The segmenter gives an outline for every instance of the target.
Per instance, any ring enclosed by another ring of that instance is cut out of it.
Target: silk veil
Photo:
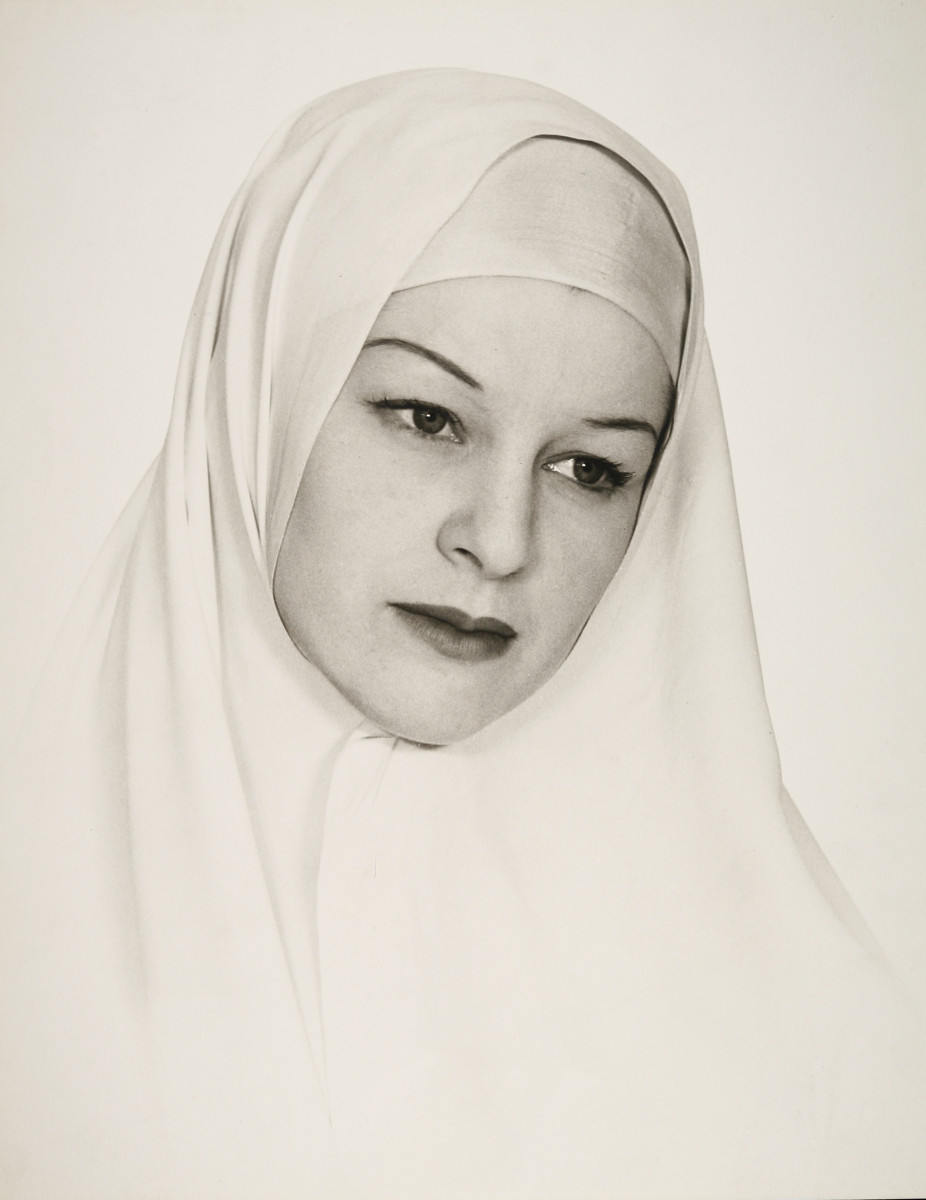
[[[924,1176],[919,1028],[784,790],[760,675],[720,405],[704,331],[701,277],[688,205],[675,178],[627,135],[582,106],[532,83],[459,71],[421,71],[369,81],[331,94],[294,116],[267,145],[224,217],[193,306],[165,446],[109,539],[58,639],[4,790],[3,1194],[20,1197],[469,1197],[911,1195]],[[384,300],[492,162],[517,143],[542,134],[593,142],[615,152],[651,183],[672,217],[691,264],[692,294],[674,425],[621,568],[562,669],[526,703],[474,737],[436,750],[395,741],[369,725],[294,649],[272,605],[272,571],[311,444]]]

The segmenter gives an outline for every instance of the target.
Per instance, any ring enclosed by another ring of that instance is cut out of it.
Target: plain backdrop
[[[196,284],[224,207],[269,134],[290,112],[331,87],[407,67],[456,65],[533,78],[582,100],[631,132],[673,168],[688,190],[700,239],[707,293],[707,322],[725,406],[767,689],[789,788],[844,881],[907,977],[926,994],[926,736],[926,410],[923,377],[926,305],[926,3],[916,0],[354,0],[0,0],[0,284],[2,656],[0,731],[7,747],[49,644],[95,551],[163,438],[183,330]]]

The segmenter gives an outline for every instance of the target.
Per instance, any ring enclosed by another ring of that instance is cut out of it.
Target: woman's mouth
[[[457,608],[403,602],[390,604],[408,629],[444,657],[462,661],[484,661],[502,656],[517,636],[516,631],[503,622],[491,617],[473,617]]]

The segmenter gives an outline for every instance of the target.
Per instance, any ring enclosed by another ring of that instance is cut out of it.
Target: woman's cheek
[[[551,591],[567,598],[573,613],[572,624],[581,630],[620,566],[630,541],[637,508],[631,497],[617,496],[592,500],[599,510],[586,512],[581,519],[562,523],[557,530],[555,545],[547,551],[549,561],[546,573]]]

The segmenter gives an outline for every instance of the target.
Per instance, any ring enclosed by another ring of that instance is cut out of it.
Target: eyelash
[[[416,400],[382,397],[369,403],[376,409],[397,412],[405,411],[420,414],[430,413],[445,417],[454,437],[439,438],[439,432],[430,433],[412,424],[401,423],[412,433],[428,440],[441,440],[461,442],[462,424],[454,414],[439,406],[427,404]]]
[[[573,454],[557,460],[556,463],[572,461],[590,464],[602,468],[605,482],[604,486],[597,484],[588,484],[576,479],[572,480],[576,485],[587,491],[609,494],[620,490],[632,481],[634,474],[622,468],[621,464],[596,456]],[[549,468],[556,464],[548,464]]]
[[[428,432],[403,421],[402,425],[414,435],[431,441],[440,440],[461,444],[462,422],[451,412],[441,407],[406,398],[401,399],[384,397],[367,402],[371,407],[380,411],[397,412],[410,412],[414,414],[430,414],[446,418],[446,425],[450,427],[453,437],[440,437],[440,431]],[[544,465],[550,471],[559,463],[573,461],[587,463],[602,468],[605,484],[586,484],[575,478],[570,481],[586,492],[594,492],[607,496],[625,487],[634,478],[634,473],[624,469],[621,464],[599,456],[571,454]]]

